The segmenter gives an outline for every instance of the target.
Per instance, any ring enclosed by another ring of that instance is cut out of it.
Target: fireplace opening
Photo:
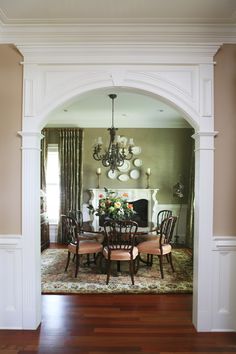
[[[132,217],[132,220],[137,222],[139,227],[147,227],[148,225],[148,200],[144,199],[139,199],[139,200],[131,202],[128,202],[133,205],[133,210],[134,208],[135,213]]]

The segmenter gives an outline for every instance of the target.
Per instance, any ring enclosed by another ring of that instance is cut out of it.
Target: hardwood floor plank
[[[42,322],[37,331],[10,331],[4,330],[0,331],[0,354],[81,354],[104,354],[108,353],[123,354],[160,354],[221,353],[225,354],[236,353],[236,333],[197,333],[192,324],[192,296],[183,294],[173,295],[148,295],[88,294],[81,295],[42,295]]]

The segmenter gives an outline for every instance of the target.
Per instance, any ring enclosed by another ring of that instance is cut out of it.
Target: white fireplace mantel
[[[136,201],[140,199],[146,199],[148,202],[148,228],[140,228],[144,231],[149,230],[156,224],[158,208],[157,193],[159,189],[129,189],[131,188],[125,189],[111,189],[119,195],[122,195],[123,193],[127,193],[127,200],[131,202]],[[92,205],[95,210],[98,206],[99,197],[101,194],[105,195],[104,189],[89,189],[90,197],[89,201],[89,205]],[[92,225],[95,231],[99,229],[99,217],[94,214],[90,216]]]

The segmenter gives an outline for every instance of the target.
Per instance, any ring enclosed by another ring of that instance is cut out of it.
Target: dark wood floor
[[[94,354],[118,353],[127,354],[139,354],[144,353],[148,354],[195,353],[236,353],[236,333],[197,333],[192,325],[191,313],[192,305],[192,295],[185,295],[86,295],[42,295],[42,323],[38,331],[10,331],[4,330],[0,331],[0,354],[31,354],[35,353],[56,354],[69,354],[73,353]]]

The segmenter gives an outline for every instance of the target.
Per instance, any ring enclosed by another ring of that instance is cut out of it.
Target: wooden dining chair
[[[83,214],[81,210],[72,210],[72,209],[66,214],[69,216],[75,219],[77,223],[78,231],[79,233],[83,232]]]
[[[176,216],[171,216],[171,217],[164,219],[161,224],[160,228],[159,237],[155,240],[150,240],[139,243],[137,246],[139,253],[139,257],[141,257],[141,254],[146,254],[151,256],[151,260],[147,262],[147,265],[151,266],[153,261],[153,256],[158,256],[159,260],[161,276],[162,280],[164,278],[163,267],[163,257],[165,256],[167,260],[170,264],[173,272],[175,271],[172,260],[172,244],[171,246],[173,234],[177,218]]]
[[[138,228],[138,224],[134,221],[129,220],[125,220],[119,221],[110,220],[104,222],[105,240],[105,246],[103,250],[103,254],[107,262],[107,275],[106,284],[108,284],[111,272],[111,262],[116,261],[120,262],[125,261],[129,261],[129,267],[132,284],[133,286],[134,284],[135,261],[138,256],[138,250],[135,244],[135,238]]]
[[[160,234],[161,225],[163,221],[163,220],[167,219],[172,216],[172,210],[164,209],[166,210],[162,209],[164,210],[160,210],[157,215],[157,219],[156,230],[157,234]]]
[[[92,254],[97,255],[102,253],[103,247],[101,243],[96,240],[94,235],[90,233],[90,236],[78,233],[78,226],[76,220],[69,216],[63,215],[61,216],[62,220],[63,229],[67,238],[68,250],[68,254],[66,266],[64,271],[67,271],[70,261],[71,252],[75,257],[76,266],[75,271],[75,276],[76,278],[78,273],[80,262],[80,257],[83,255],[87,255]]]

